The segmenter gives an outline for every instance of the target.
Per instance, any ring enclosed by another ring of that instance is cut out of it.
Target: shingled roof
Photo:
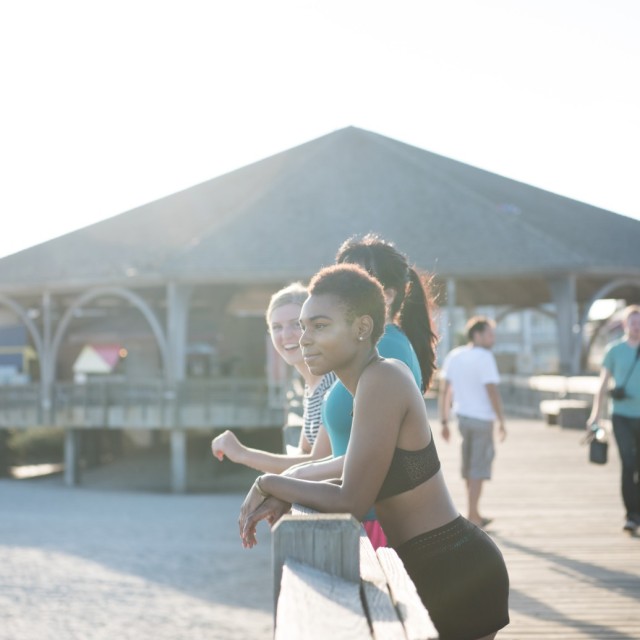
[[[394,242],[420,266],[443,277],[536,277],[569,273],[640,273],[640,222],[635,220],[511,180],[368,131],[349,127],[104,221],[28,249],[0,260],[0,291],[23,286],[85,286],[126,281],[132,284],[170,279],[218,282],[281,281],[308,277],[322,265],[331,263],[337,248],[349,235],[375,231]]]

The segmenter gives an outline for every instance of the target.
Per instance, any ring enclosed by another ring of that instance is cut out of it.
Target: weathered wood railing
[[[284,398],[274,398],[265,379],[227,378],[216,378],[204,380],[185,380],[173,385],[162,380],[152,379],[132,382],[116,379],[91,380],[84,384],[55,383],[45,399],[40,384],[0,386],[0,429],[27,429],[38,426],[55,426],[65,428],[64,456],[65,462],[65,482],[71,486],[80,482],[80,440],[82,431],[94,429],[164,429],[170,431],[171,453],[171,484],[174,491],[179,492],[186,490],[187,466],[186,434],[189,429],[260,428],[280,428],[285,421]]]
[[[51,395],[51,410],[43,411],[40,384],[16,385],[0,385],[0,427],[21,428],[54,424],[78,428],[99,427],[133,429],[137,428],[214,427],[258,427],[278,425],[285,422],[283,397],[274,402],[269,393],[265,379],[213,378],[202,380],[189,379],[172,386],[161,380],[153,379],[132,382],[110,379],[89,381],[85,384],[55,383]],[[540,401],[555,399],[591,401],[598,385],[598,378],[594,376],[522,376],[506,375],[502,377],[501,392],[507,413],[541,418]]]
[[[434,626],[397,554],[390,547],[374,550],[364,530],[350,514],[321,514],[296,506],[290,515],[284,516],[275,526],[273,532],[273,551],[275,634],[276,640],[324,639],[339,640],[377,639],[428,640],[438,637]]]
[[[187,380],[174,385],[155,379],[131,382],[110,379],[89,381],[85,384],[57,383],[52,388],[50,411],[43,411],[40,384],[0,386],[0,428],[27,428],[37,425],[55,425],[77,428],[188,428],[272,427],[283,424],[285,419],[284,402],[270,401],[266,379],[220,378],[204,380]]]

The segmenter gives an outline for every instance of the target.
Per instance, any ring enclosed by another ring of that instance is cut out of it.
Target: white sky
[[[564,195],[640,219],[639,163],[640,131],[640,3],[636,0],[283,0],[140,0],[78,1],[23,0],[0,4],[0,171],[0,257],[117,214],[348,125],[365,128],[417,146]]]

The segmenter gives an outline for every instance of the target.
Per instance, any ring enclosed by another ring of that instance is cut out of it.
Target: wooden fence
[[[206,380],[187,380],[173,386],[159,380],[129,382],[117,380],[92,381],[85,384],[57,383],[52,388],[50,410],[43,409],[41,388],[39,384],[0,386],[0,428],[27,428],[38,425],[55,425],[77,428],[121,428],[134,429],[157,428],[228,428],[241,427],[254,428],[280,426],[285,422],[284,401],[269,394],[265,379],[221,378]]]

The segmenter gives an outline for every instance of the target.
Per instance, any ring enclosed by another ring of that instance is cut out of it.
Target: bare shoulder
[[[359,385],[370,387],[376,387],[383,384],[387,387],[396,385],[403,386],[409,381],[413,387],[415,383],[412,371],[404,362],[393,358],[380,358],[378,361],[366,368],[362,374]]]

